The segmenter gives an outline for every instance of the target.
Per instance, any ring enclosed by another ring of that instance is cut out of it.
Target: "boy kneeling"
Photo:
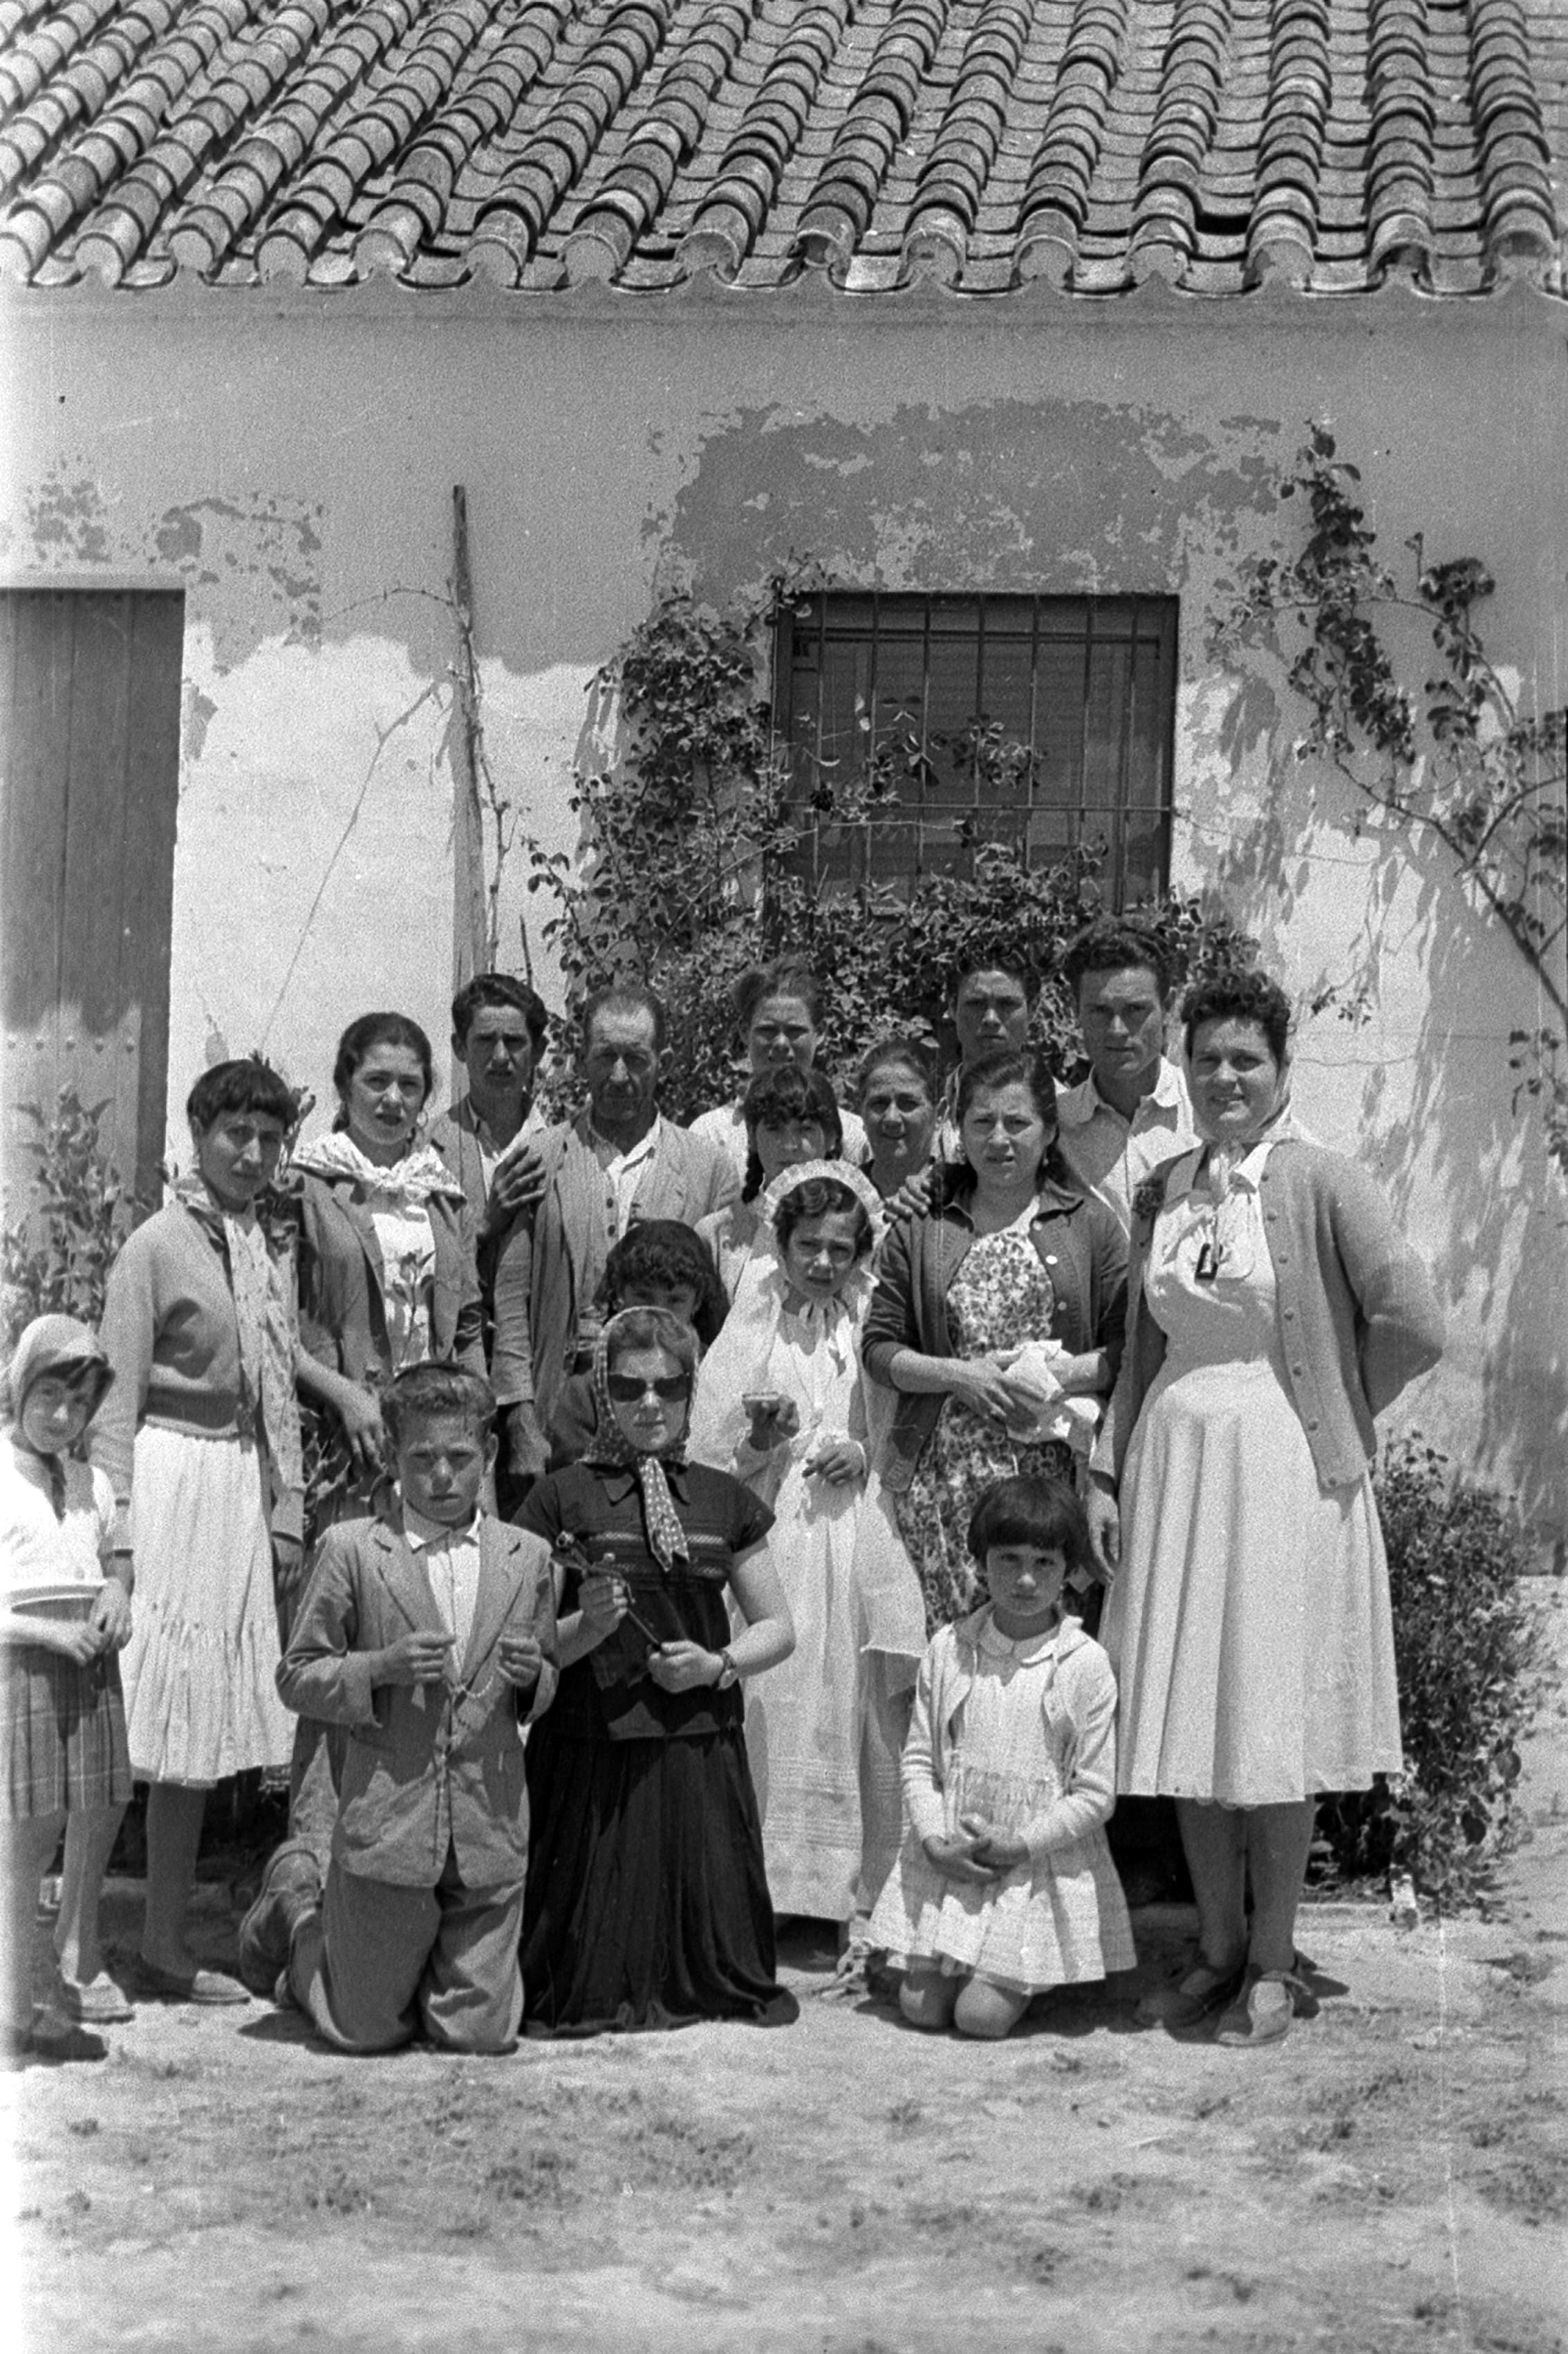
[[[495,1397],[483,1379],[452,1365],[426,1362],[397,1375],[382,1396],[382,1414],[396,1458],[398,1500],[382,1518],[348,1521],[326,1531],[277,1681],[283,1701],[297,1712],[346,1726],[349,1734],[325,1889],[308,1845],[292,1840],[275,1851],[239,1936],[246,1982],[298,2004],[327,2041],[356,2053],[391,2050],[422,2031],[432,2043],[457,2052],[501,2052],[516,2038],[523,2003],[519,1956],[528,1824],[522,1725],[547,1708],[557,1681],[551,1555],[546,1543],[481,1511],[481,1494],[494,1452]]]

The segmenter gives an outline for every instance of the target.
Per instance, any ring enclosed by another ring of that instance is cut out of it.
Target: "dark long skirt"
[[[756,1799],[738,1727],[695,1737],[594,1742],[552,1739],[548,1717],[530,1735],[528,1758],[531,1828],[522,1953],[526,2030],[535,2034],[666,2029],[715,2019],[783,2025],[799,2014],[794,1998],[777,1984],[775,1940]]]

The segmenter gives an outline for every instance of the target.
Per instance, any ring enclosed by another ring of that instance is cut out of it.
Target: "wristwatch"
[[[719,1691],[727,1691],[739,1681],[739,1670],[729,1649],[726,1648],[717,1654],[720,1663],[720,1672],[712,1688]]]

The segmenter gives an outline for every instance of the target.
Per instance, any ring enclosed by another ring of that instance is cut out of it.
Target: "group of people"
[[[1004,2036],[1037,1993],[1134,1966],[1129,1912],[1106,1830],[1117,1803],[1172,1802],[1199,1913],[1196,1953],[1139,2016],[1245,2045],[1277,2041],[1304,2001],[1293,1934],[1316,1801],[1401,1764],[1388,1582],[1370,1478],[1377,1416],[1442,1348],[1430,1285],[1372,1180],[1307,1135],[1291,1108],[1289,1001],[1256,970],[1200,981],[1182,999],[1174,1061],[1164,949],[1136,920],[1102,919],[1065,956],[1088,1072],[1059,1087],[1029,1046],[1037,976],[997,959],[954,976],[955,1066],[941,1087],[922,1043],[891,1034],[868,1047],[846,1107],[815,1065],[824,1011],[816,978],[789,959],[747,973],[737,996],[747,1084],[687,1129],[660,1111],[666,1014],[641,985],[598,991],[578,1016],[579,1113],[547,1125],[532,1101],[546,1009],[514,977],[480,975],[453,1003],[451,1053],[468,1085],[436,1122],[430,1042],[402,1014],[366,1013],[339,1042],[332,1132],[290,1150],[297,1099],[264,1062],[218,1063],[190,1091],[194,1170],[118,1255],[99,1333],[56,1316],[29,1327],[11,1363],[0,1473],[0,1641],[10,1825],[5,2037],[12,2051],[85,2054],[135,2000],[292,2002],[339,2049],[505,2049],[514,2037],[793,2016],[776,1963],[781,1915],[836,1923],[843,1986],[883,1968],[911,2026]],[[207,1790],[230,1773],[289,1766],[291,1822],[239,1933],[238,1979],[198,1963],[186,1927]],[[97,1936],[98,1892],[133,1776],[147,1785],[146,1909],[140,1953],[110,1968]],[[37,1988],[27,1966],[37,1885],[65,1835],[55,1967]]]

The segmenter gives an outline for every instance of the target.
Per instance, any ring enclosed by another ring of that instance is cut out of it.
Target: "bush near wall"
[[[1531,1600],[1531,1553],[1519,1522],[1497,1493],[1476,1483],[1417,1436],[1389,1447],[1375,1478],[1389,1566],[1406,1771],[1365,1791],[1326,1799],[1319,1809],[1318,1840],[1335,1870],[1346,1879],[1407,1871],[1421,1894],[1447,1908],[1484,1896],[1499,1857],[1514,1842],[1520,1744],[1539,1708],[1542,1691],[1537,1626]]]

